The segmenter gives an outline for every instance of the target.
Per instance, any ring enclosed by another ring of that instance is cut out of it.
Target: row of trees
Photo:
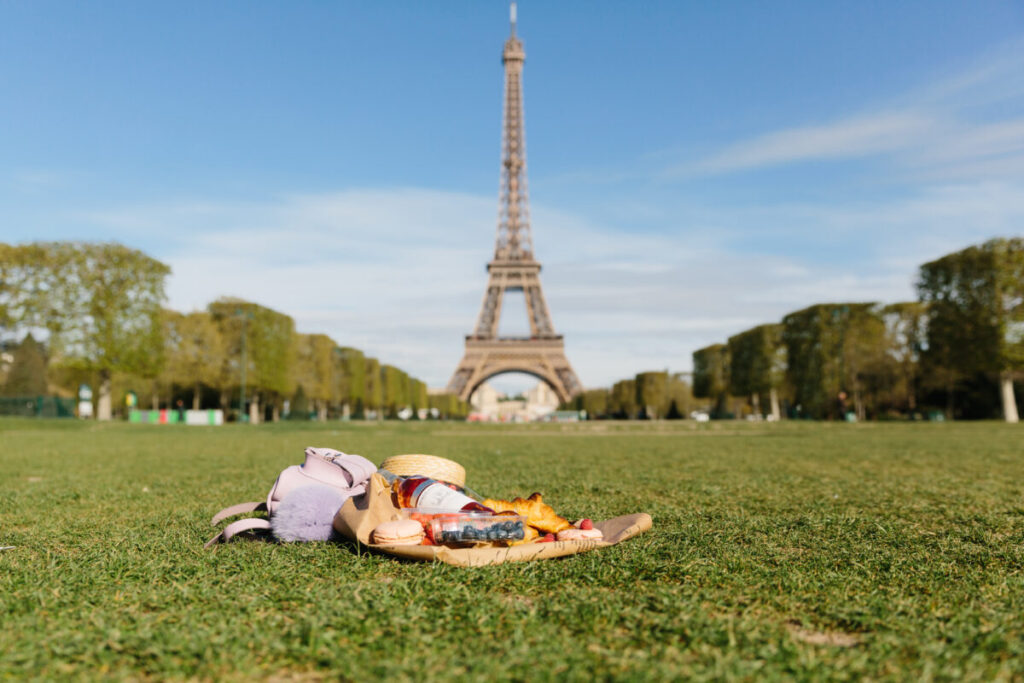
[[[166,387],[188,387],[195,408],[212,388],[218,392],[217,403],[226,407],[241,390],[243,367],[251,419],[258,419],[265,412],[277,420],[287,398],[299,396],[302,401],[292,401],[293,414],[306,415],[306,406],[321,420],[338,415],[364,416],[370,412],[392,417],[409,407],[415,414],[421,409],[434,408],[446,417],[464,417],[467,406],[446,396],[429,397],[426,384],[394,366],[366,356],[359,349],[341,346],[327,335],[296,333],[293,320],[287,315],[248,301],[224,298],[211,303],[206,310],[186,314],[163,311],[164,365],[151,382],[154,396],[166,392]]]
[[[761,325],[694,352],[693,396],[711,400],[713,413],[725,414],[729,396],[746,396],[753,412],[780,415],[784,403],[791,413],[817,418],[837,418],[851,412],[861,419],[892,414],[913,415],[925,407],[943,407],[948,417],[991,417],[1000,404],[1004,420],[1018,421],[1014,381],[1024,377],[1024,239],[996,239],[921,265],[917,285],[919,301],[883,305],[875,303],[817,304],[784,316],[780,323]]]
[[[586,390],[562,407],[574,410],[584,410],[589,418],[632,419],[636,418],[655,419],[661,418],[676,419],[686,416],[696,407],[690,385],[684,374],[665,371],[640,372],[633,379],[625,379],[615,383],[610,389],[601,388]]]
[[[97,383],[97,417],[109,420],[113,411],[112,397],[132,389],[150,398],[154,406],[187,399],[193,408],[217,406],[227,409],[245,391],[250,417],[278,419],[286,400],[299,396],[323,419],[332,414],[360,416],[370,411],[392,416],[404,409],[435,408],[442,416],[465,416],[467,405],[450,395],[428,396],[426,385],[398,368],[365,356],[360,350],[341,346],[324,334],[297,334],[292,317],[255,303],[226,297],[210,304],[204,312],[180,313],[162,308],[168,267],[143,253],[117,244],[55,242],[0,246],[0,331],[7,340],[21,339],[8,358],[4,392],[40,389],[40,381],[30,382],[23,375],[42,365],[49,383],[68,393],[81,382]]]

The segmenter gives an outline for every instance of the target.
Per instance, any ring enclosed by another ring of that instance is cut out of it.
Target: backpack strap
[[[267,511],[267,506],[266,502],[248,502],[234,505],[224,509],[217,513],[211,520],[211,525],[215,525],[227,518],[239,514],[258,511]]]
[[[232,523],[228,525],[218,534],[205,543],[203,548],[209,548],[218,542],[228,542],[233,536],[244,531],[259,529],[264,529],[268,530],[272,527],[268,520],[260,518],[246,518]]]

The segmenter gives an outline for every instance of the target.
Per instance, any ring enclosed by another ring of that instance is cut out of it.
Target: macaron
[[[382,523],[373,530],[373,539],[376,544],[385,545],[419,545],[424,537],[424,529],[420,523],[411,519],[402,519]]]
[[[557,541],[573,541],[582,540],[603,539],[603,533],[597,528],[587,529],[582,529],[574,527],[570,527],[557,533]]]

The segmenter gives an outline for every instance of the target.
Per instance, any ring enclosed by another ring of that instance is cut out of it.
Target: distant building
[[[546,383],[540,382],[524,394],[522,398],[510,398],[493,388],[490,384],[485,382],[479,386],[470,399],[472,419],[481,421],[526,422],[543,419],[558,408],[559,402],[557,395]]]
[[[543,418],[556,410],[560,403],[557,395],[552,388],[543,382],[539,382],[533,389],[529,390],[526,395],[526,403],[525,408],[530,416],[528,419],[535,420]]]
[[[490,384],[485,382],[476,389],[470,398],[471,413],[476,414],[485,419],[496,419],[498,415],[498,404],[501,398],[504,398],[504,394],[494,389]]]

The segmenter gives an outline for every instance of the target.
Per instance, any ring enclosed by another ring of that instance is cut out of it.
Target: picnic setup
[[[652,517],[643,512],[597,521],[585,517],[573,521],[561,516],[536,491],[527,497],[484,498],[466,486],[466,470],[458,463],[438,456],[419,454],[390,456],[378,466],[366,458],[323,447],[307,447],[303,464],[288,467],[278,476],[265,501],[240,503],[223,509],[211,518],[214,526],[238,516],[251,513],[267,513],[229,521],[204,547],[210,548],[238,537],[272,539],[282,542],[338,541],[345,539],[395,557],[470,567],[558,558],[612,546],[651,529]]]

